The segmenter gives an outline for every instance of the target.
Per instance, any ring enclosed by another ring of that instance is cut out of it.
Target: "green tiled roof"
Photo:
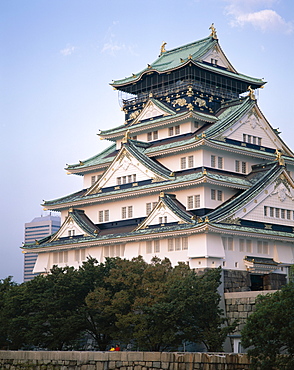
[[[208,37],[185,45],[174,49],[163,52],[156,60],[141,71],[129,77],[119,80],[113,81],[111,85],[119,89],[119,87],[128,84],[133,83],[141,79],[144,74],[153,71],[160,73],[162,73],[179,68],[192,61],[198,66],[229,77],[238,78],[251,83],[262,85],[265,83],[260,79],[254,78],[244,75],[236,73],[210,65],[201,62],[201,57],[216,45],[219,44],[217,40],[210,36]]]
[[[218,208],[211,212],[207,215],[210,221],[218,222],[218,220],[222,220],[230,216],[243,207],[258,194],[270,183],[274,181],[284,170],[284,166],[280,166],[278,162],[274,162],[270,164],[268,169],[263,171],[257,172],[255,176],[259,180],[251,181],[253,185],[239,195],[226,202]]]
[[[193,214],[187,211],[186,210],[184,206],[178,201],[174,195],[170,194],[164,194],[164,195],[161,199],[164,204],[176,215],[184,221],[190,223],[195,223],[192,219]]]
[[[156,182],[144,185],[122,189],[101,193],[92,194],[85,197],[84,195],[87,191],[87,189],[54,200],[46,201],[42,204],[46,207],[60,205],[60,208],[63,208],[62,205],[70,204],[74,202],[81,201],[95,200],[107,196],[122,194],[132,194],[136,191],[140,191],[146,189],[151,190],[160,186],[161,187],[165,185],[168,186],[175,186],[175,187],[179,184],[184,184],[193,181],[197,181],[203,176],[203,172],[199,169],[186,174],[178,175],[177,173],[175,177],[170,177],[168,181]],[[207,175],[205,175],[210,179],[229,184],[233,187],[235,187],[243,189],[252,186],[251,182],[242,176],[235,176],[231,174],[222,173],[214,173],[211,171],[207,170]]]
[[[79,161],[81,162],[77,164],[68,165],[65,169],[70,170],[81,169],[100,164],[109,163],[110,160],[109,157],[113,152],[115,155],[116,147],[116,146],[117,145],[113,144],[108,147],[98,154],[90,158],[83,161]]]

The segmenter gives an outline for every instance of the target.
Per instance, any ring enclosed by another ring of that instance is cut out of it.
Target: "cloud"
[[[104,43],[104,44],[101,51],[103,53],[105,52],[111,54],[111,55],[115,55],[116,52],[121,50],[125,50],[126,48],[127,47],[123,44],[119,45],[118,43],[113,41],[114,40],[110,40],[109,42]]]
[[[269,30],[273,31],[277,31],[288,34],[292,33],[294,28],[292,23],[287,21],[279,15],[276,11],[271,9],[267,9],[257,10],[256,7],[269,7],[274,5],[277,1],[275,0],[248,0],[244,1],[238,0],[225,0],[228,5],[226,6],[225,10],[226,14],[232,17],[230,25],[234,27],[242,27],[247,24],[251,24],[254,28],[259,29],[264,32]]]
[[[76,49],[76,47],[74,46],[72,46],[68,44],[65,49],[60,50],[60,53],[64,56],[68,56],[72,54],[73,54]]]

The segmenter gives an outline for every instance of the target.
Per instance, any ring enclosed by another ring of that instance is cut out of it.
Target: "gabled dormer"
[[[70,208],[68,214],[60,228],[57,233],[53,235],[49,242],[52,242],[57,240],[63,238],[84,237],[82,236],[91,237],[96,237],[99,233],[99,229],[86,215],[83,210],[75,209]]]
[[[218,208],[207,215],[207,220],[219,223],[235,223],[241,225],[246,225],[246,221],[257,221],[268,224],[268,229],[273,228],[270,224],[274,224],[294,226],[294,215],[293,211],[294,197],[294,181],[286,170],[283,159],[280,153],[277,153],[277,157],[275,162],[253,166],[252,173],[246,177],[252,182],[252,186],[238,195],[233,197]]]
[[[237,72],[226,57],[219,44],[216,44],[202,56],[202,62],[210,64],[216,67],[220,67],[225,69],[234,73],[238,73]]]
[[[130,119],[131,121],[133,116],[137,116],[136,117],[132,122],[131,124],[134,125],[142,121],[149,120],[160,117],[173,115],[176,113],[175,112],[164,104],[157,100],[150,97],[150,98],[142,110],[142,111],[137,114],[131,116]]]
[[[124,187],[128,184],[132,184],[133,187],[143,182],[156,182],[165,181],[171,178],[175,175],[168,169],[144,154],[144,147],[149,144],[136,142],[128,139],[127,134],[122,147],[117,155],[103,175],[91,186],[85,194],[87,196],[101,192],[106,188],[113,188],[113,190],[118,190]]]
[[[147,217],[139,226],[136,230],[147,228],[156,225],[162,225],[178,223],[179,224],[186,223],[191,224],[195,223],[195,217],[193,213],[186,211],[185,207],[179,202],[173,194],[168,194],[161,192],[159,197],[159,201],[155,207]]]

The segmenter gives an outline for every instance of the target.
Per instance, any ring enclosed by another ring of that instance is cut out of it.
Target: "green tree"
[[[245,348],[249,348],[248,353],[251,359],[253,369],[269,370],[274,369],[294,369],[294,283],[290,283],[277,292],[263,296],[259,296],[256,303],[256,311],[250,315],[245,326],[242,331],[242,344]]]
[[[13,349],[12,343],[10,342],[8,337],[9,323],[6,306],[7,306],[7,301],[12,291],[16,289],[17,285],[17,283],[13,282],[11,276],[8,277],[2,280],[0,280],[0,348],[7,349]]]

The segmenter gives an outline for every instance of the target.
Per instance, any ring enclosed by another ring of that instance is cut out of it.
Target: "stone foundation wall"
[[[254,291],[242,292],[224,293],[225,305],[226,316],[230,325],[236,318],[239,322],[236,332],[238,333],[242,330],[248,317],[255,309],[255,303],[257,295],[263,295],[275,292],[275,290],[270,290],[266,291]]]
[[[153,352],[75,352],[71,351],[67,352],[31,351],[0,351],[0,369],[11,369],[15,370],[19,369],[36,370],[112,370],[116,369],[123,370],[205,370],[245,370],[249,369],[249,362],[248,357],[244,354],[231,354],[221,353],[217,354],[209,353],[185,353]]]

